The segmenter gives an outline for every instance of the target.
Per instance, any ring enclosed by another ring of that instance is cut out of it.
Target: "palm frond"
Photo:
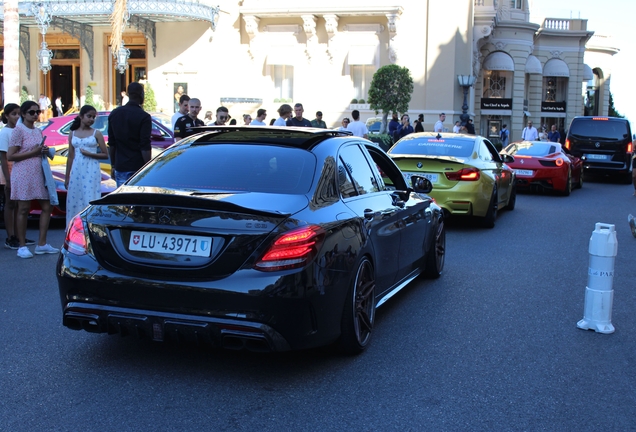
[[[127,21],[128,10],[127,5],[127,0],[115,0],[113,11],[111,15],[110,20],[112,27],[112,31],[110,39],[111,50],[114,56],[116,56],[122,41],[122,36],[124,29],[125,22]]]

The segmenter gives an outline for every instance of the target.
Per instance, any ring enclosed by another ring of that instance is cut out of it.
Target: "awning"
[[[483,67],[484,70],[497,71],[514,71],[514,60],[506,53],[499,51],[489,54],[488,57],[484,60]]]
[[[351,46],[348,53],[348,65],[374,65],[377,51],[377,45],[359,45],[355,46]]]
[[[586,64],[583,64],[583,81],[589,81],[594,79],[594,74],[592,68]]]
[[[525,69],[525,73],[530,74],[542,74],[543,72],[543,68],[540,61],[539,62],[538,58],[533,55],[529,55],[526,62]]]
[[[523,112],[526,117],[530,117],[532,116],[530,112],[529,111],[525,111]]]
[[[543,69],[543,76],[550,77],[570,77],[569,67],[564,61],[559,59],[554,58],[547,61]]]

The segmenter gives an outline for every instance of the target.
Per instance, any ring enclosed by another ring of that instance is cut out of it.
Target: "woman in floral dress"
[[[42,159],[48,152],[48,148],[44,143],[42,132],[34,124],[40,113],[39,105],[33,101],[25,101],[20,108],[22,122],[15,127],[10,139],[7,159],[14,162],[11,174],[11,199],[17,201],[18,209],[16,221],[16,232],[20,246],[16,255],[21,258],[33,258],[32,254],[26,245],[27,220],[32,200],[38,200],[42,211],[39,222],[39,240],[34,252],[38,254],[56,253],[60,250],[51,247],[46,241],[51,211],[49,193],[46,188],[42,165]]]
[[[99,159],[107,159],[108,155],[104,139],[101,132],[92,128],[97,114],[96,109],[88,104],[81,108],[79,115],[74,120],[70,128],[68,156],[66,170],[66,180],[65,185],[67,189],[66,216],[67,228],[73,217],[80,213],[92,200],[98,199],[101,195],[101,173],[99,165]]]

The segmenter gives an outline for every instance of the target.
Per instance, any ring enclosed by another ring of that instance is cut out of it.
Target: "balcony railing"
[[[542,28],[550,30],[571,31],[587,31],[587,19],[574,19],[552,18],[546,18],[543,23]]]

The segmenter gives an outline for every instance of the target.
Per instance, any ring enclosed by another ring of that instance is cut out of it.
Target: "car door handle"
[[[368,220],[370,220],[374,219],[376,213],[374,210],[370,209],[365,209],[364,212],[364,218]]]

